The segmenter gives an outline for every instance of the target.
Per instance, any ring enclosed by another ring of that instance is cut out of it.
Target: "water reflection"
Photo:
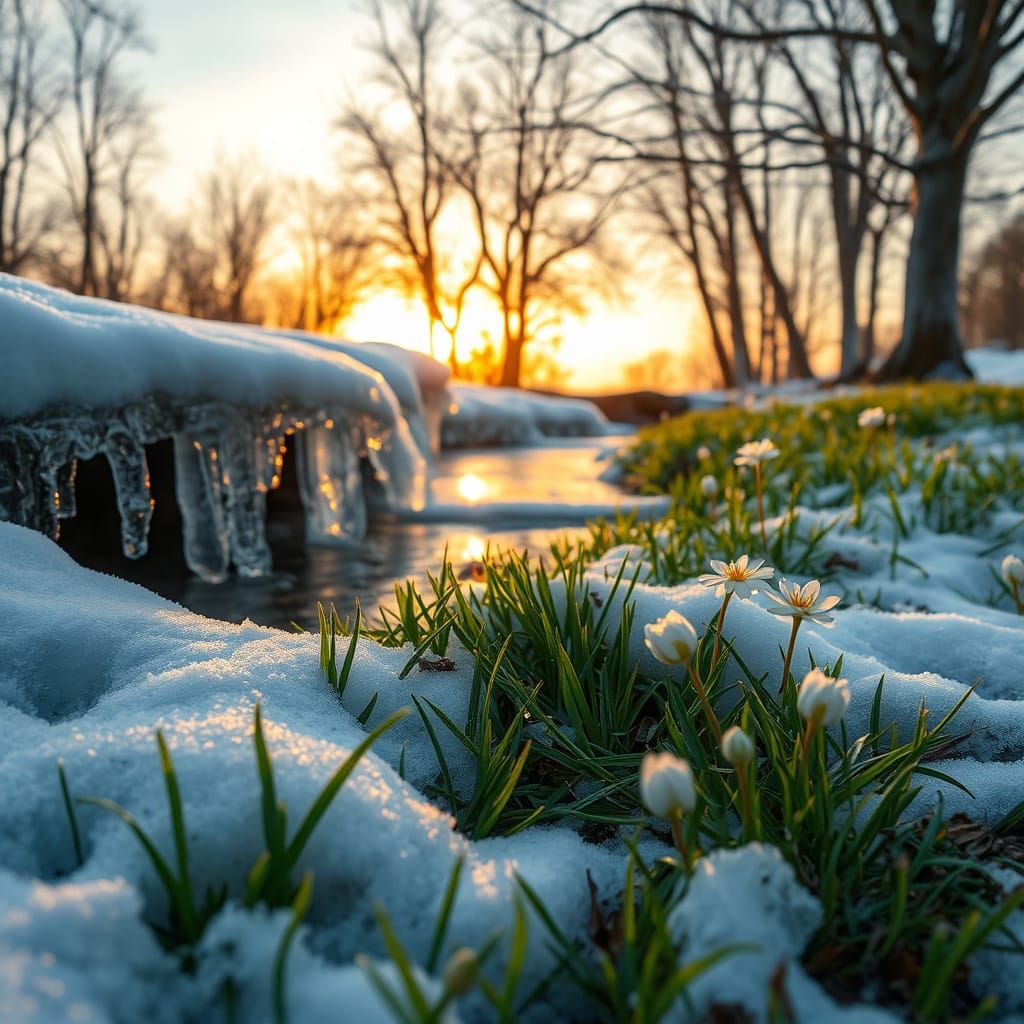
[[[458,480],[456,489],[459,496],[472,504],[476,504],[489,494],[491,489],[486,481],[473,472],[462,475]]]
[[[584,516],[568,514],[565,507],[553,509],[550,516],[537,515],[547,504],[610,502],[622,496],[613,486],[597,479],[602,464],[594,461],[599,447],[591,441],[546,448],[457,453],[443,457],[433,483],[434,502],[446,510],[441,521],[409,522],[386,518],[373,520],[363,541],[331,547],[306,547],[304,521],[296,485],[269,494],[267,535],[272,549],[274,572],[267,578],[252,580],[233,578],[221,584],[208,584],[186,572],[181,553],[181,529],[173,490],[169,444],[163,456],[168,465],[154,476],[155,514],[149,556],[134,562],[121,557],[119,526],[112,515],[112,484],[104,459],[79,468],[83,480],[90,468],[104,476],[91,495],[82,493],[78,518],[67,521],[62,543],[81,564],[130,579],[201,614],[236,623],[248,618],[260,624],[288,628],[293,621],[308,629],[316,624],[316,602],[334,603],[344,618],[359,601],[368,613],[393,599],[394,581],[413,577],[426,584],[426,572],[437,572],[446,551],[464,579],[481,578],[489,547],[516,547],[539,554],[547,551],[553,533],[581,534]],[[485,529],[480,522],[458,521],[462,510],[472,510],[474,515],[491,507],[498,513]],[[286,460],[284,475],[294,475]],[[151,454],[158,464],[160,451],[152,450]]]

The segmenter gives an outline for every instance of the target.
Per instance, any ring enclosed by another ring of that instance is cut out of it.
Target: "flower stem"
[[[732,596],[732,592],[728,591],[725,595],[718,617],[715,643],[712,656],[711,664],[712,670],[718,661],[721,645],[726,611]]]
[[[1021,595],[1021,586],[1018,582],[1012,585],[1012,594],[1016,607],[1017,613],[1024,616],[1024,600]]]
[[[687,872],[691,871],[692,863],[690,853],[685,837],[682,825],[682,813],[678,808],[673,811],[669,820],[675,845],[682,859],[684,867]]]
[[[819,724],[814,720],[808,720],[807,727],[803,739],[802,747],[803,757],[805,764],[807,760],[811,742]]]
[[[742,817],[744,825],[744,837],[748,839],[760,840],[760,831],[758,823],[754,817],[746,765],[736,769],[737,778],[741,801]]]
[[[763,480],[761,464],[755,462],[755,477],[757,496],[758,517],[759,519],[761,536],[764,550],[767,555],[768,548],[764,515],[763,500]]]
[[[791,665],[796,641],[799,628],[802,621],[802,616],[794,616],[788,646],[784,660],[782,676],[782,682],[780,688],[780,695],[785,692],[788,685]]]
[[[723,733],[715,712],[709,700],[705,689],[699,676],[691,663],[688,668],[691,681],[697,694],[716,740],[720,746]]]

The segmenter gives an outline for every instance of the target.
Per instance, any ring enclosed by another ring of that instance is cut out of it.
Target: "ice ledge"
[[[109,461],[115,485],[125,555],[135,558],[145,555],[152,508],[145,445],[168,438],[174,441],[177,499],[182,512],[186,561],[197,574],[213,582],[225,579],[232,563],[241,576],[258,576],[270,571],[270,554],[264,531],[266,493],[278,485],[285,444],[293,436],[309,543],[334,543],[363,536],[372,499],[379,494],[392,509],[415,510],[424,505],[430,433],[418,383],[423,373],[403,364],[396,350],[372,349],[360,363],[358,346],[327,343],[253,327],[206,322],[78,296],[0,274],[0,348],[5,362],[0,382],[0,517],[57,537],[60,520],[75,515],[74,483],[77,460],[102,455]]]

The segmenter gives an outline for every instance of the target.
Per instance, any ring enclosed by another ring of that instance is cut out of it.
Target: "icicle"
[[[185,434],[174,434],[174,449],[176,495],[183,522],[183,539],[185,559],[190,569],[206,581],[215,583],[224,581],[229,573],[229,547],[221,485],[221,472],[215,444],[205,444]]]
[[[227,512],[228,535],[232,559],[239,575],[247,577],[264,576],[271,570],[271,553],[265,536],[266,488],[263,478],[264,461],[256,452],[261,442],[249,416],[236,411],[226,417],[223,423],[220,451]]]
[[[366,504],[363,492],[360,463],[355,437],[351,428],[328,419],[323,426],[311,426],[296,434],[297,465],[301,497],[305,511],[307,544],[327,544],[362,538],[366,529]]]
[[[126,557],[136,559],[145,555],[148,549],[148,532],[153,510],[153,503],[150,492],[150,481],[144,445],[124,424],[116,424],[107,434],[104,450],[113,475],[121,524],[122,550]]]
[[[426,461],[411,436],[404,420],[398,420],[395,429],[377,436],[369,436],[366,441],[367,457],[383,490],[387,505],[394,509],[420,510],[425,506],[427,499],[428,474]]]
[[[77,506],[75,484],[77,468],[77,459],[71,458],[62,463],[56,474],[56,486],[58,498],[57,514],[60,519],[67,519],[74,518],[77,514]]]

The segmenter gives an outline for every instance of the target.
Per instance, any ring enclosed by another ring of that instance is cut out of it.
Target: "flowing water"
[[[235,622],[250,619],[261,624],[287,628],[292,621],[308,628],[315,623],[317,601],[334,603],[345,616],[358,601],[369,611],[392,598],[395,580],[421,578],[440,567],[445,551],[456,566],[481,559],[489,544],[543,551],[554,534],[580,531],[588,517],[613,510],[625,498],[615,486],[599,479],[609,445],[580,440],[540,447],[444,453],[434,473],[431,505],[416,519],[375,518],[361,543],[335,547],[306,547],[302,513],[296,496],[286,487],[270,496],[267,531],[274,557],[274,573],[258,581],[233,578],[222,584],[207,584],[187,572],[181,560],[169,484],[154,471],[154,539],[149,556],[134,562],[120,557],[113,534],[109,540],[81,506],[79,519],[67,522],[61,541],[80,563],[136,581],[200,614]],[[661,507],[658,499],[643,504],[651,510]]]

